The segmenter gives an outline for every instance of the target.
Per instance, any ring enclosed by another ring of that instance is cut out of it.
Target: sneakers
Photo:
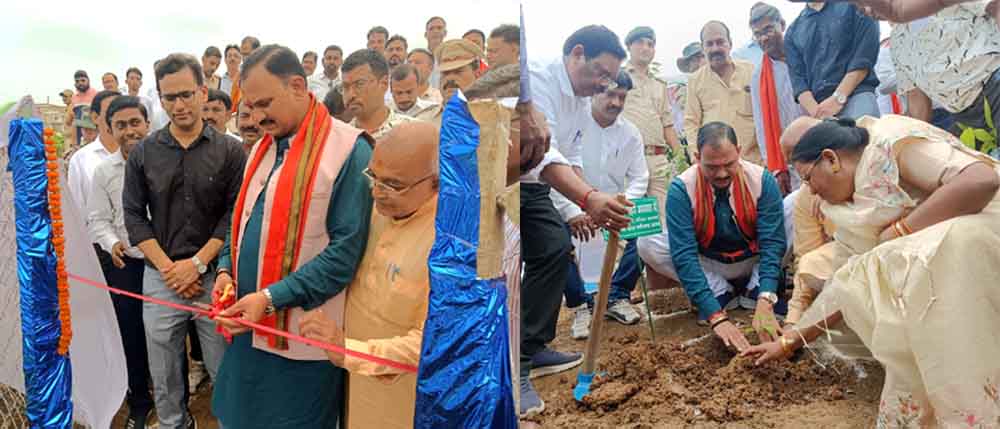
[[[529,379],[521,377],[520,380],[520,407],[519,414],[520,418],[527,418],[539,414],[544,411],[545,407],[544,402],[538,395]]]
[[[579,353],[562,353],[546,348],[532,356],[532,368],[530,372],[529,378],[533,379],[539,377],[559,373],[571,369],[581,364],[583,360],[583,355]],[[522,395],[522,403],[525,401]]]
[[[738,307],[748,310],[755,310],[756,306],[757,300],[746,295],[742,295],[732,301],[738,301]]]
[[[617,321],[628,326],[636,323],[640,320],[640,316],[628,300],[622,299],[613,302],[608,308],[606,313],[606,317]]]
[[[125,422],[124,429],[147,429],[147,423],[150,419],[152,408],[143,412],[134,410],[130,410],[130,414]]]
[[[191,361],[191,364],[189,368],[188,378],[189,386],[189,392],[191,395],[195,394],[200,384],[207,378],[207,374],[204,363],[200,361]]]
[[[589,331],[592,319],[591,309],[585,304],[581,304],[581,305],[573,309],[574,313],[573,322],[571,328],[571,338],[576,340],[587,339],[589,336]]]

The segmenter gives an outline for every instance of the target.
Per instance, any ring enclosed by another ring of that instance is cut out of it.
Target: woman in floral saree
[[[827,332],[827,327],[844,320],[885,368],[886,376],[878,418],[878,427],[1000,427],[1000,203],[997,161],[965,147],[949,133],[914,119],[891,115],[878,119],[863,117],[856,126],[852,120],[827,120],[809,129],[795,148],[791,159],[802,177],[823,201],[820,209],[836,226],[835,241],[846,263],[837,270],[816,301],[793,329],[787,329],[778,341],[754,346],[743,354],[759,356],[756,364],[787,357],[794,351]]]

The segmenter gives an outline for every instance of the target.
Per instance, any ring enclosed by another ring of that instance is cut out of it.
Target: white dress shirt
[[[325,99],[326,95],[336,86],[340,84],[341,80],[341,76],[339,73],[336,79],[329,79],[326,75],[322,73],[315,74],[308,79],[309,90],[316,96],[317,100],[322,103]]]
[[[80,213],[87,213],[88,203],[88,195],[91,189],[94,173],[99,165],[117,153],[108,151],[98,138],[92,142],[82,147],[73,154],[69,162],[67,184],[70,194]]]
[[[151,103],[152,109],[147,111],[150,124],[149,133],[151,134],[169,124],[170,120],[169,116],[163,107],[160,101],[158,91],[154,88],[148,89],[146,97],[154,102]]]
[[[109,254],[117,242],[123,243],[126,255],[133,258],[143,258],[142,252],[136,247],[130,246],[124,222],[122,207],[122,195],[125,165],[125,160],[119,150],[102,162],[94,171],[91,189],[88,202],[88,215],[87,219],[88,231],[93,241]]]
[[[584,128],[588,121],[592,121],[589,101],[584,97],[577,97],[573,91],[569,76],[561,57],[547,61],[529,61],[529,74],[531,89],[531,100],[534,108],[544,114],[552,137],[549,150],[540,164],[519,178],[522,183],[541,183],[540,175],[543,169],[552,163],[578,166],[582,166],[581,154]]]
[[[394,100],[390,100],[390,101],[387,105],[396,113],[412,117],[416,117],[417,113],[429,107],[437,105],[438,104],[430,101],[417,98],[416,102],[415,102],[411,108],[405,111],[399,109]]]
[[[646,194],[649,178],[648,166],[646,162],[642,137],[637,127],[620,115],[613,124],[603,129],[591,115],[583,134],[582,151],[582,168],[584,180],[599,191],[610,194],[624,193],[627,199],[641,198]],[[555,207],[566,221],[584,213],[580,207],[553,189],[550,195]]]

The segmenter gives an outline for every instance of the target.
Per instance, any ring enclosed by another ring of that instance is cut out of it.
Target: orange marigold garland
[[[58,346],[58,354],[67,355],[72,337],[71,315],[69,304],[68,278],[65,261],[65,243],[61,205],[61,197],[59,183],[59,168],[57,150],[57,143],[54,137],[54,131],[50,128],[44,128],[44,139],[47,164],[49,210],[52,223],[52,235],[51,239],[56,256],[57,291],[60,326],[60,334]]]

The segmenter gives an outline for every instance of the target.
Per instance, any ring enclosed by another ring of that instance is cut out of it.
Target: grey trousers
[[[143,306],[143,319],[145,327],[150,371],[153,382],[154,400],[161,429],[183,429],[190,418],[186,398],[186,385],[183,373],[183,365],[187,365],[185,341],[188,331],[188,322],[194,315],[188,312],[146,302]],[[159,272],[147,266],[143,278],[143,293],[151,297],[179,304],[190,305],[196,302],[211,304],[211,289],[214,284],[215,274],[210,271],[200,278],[205,292],[201,296],[188,300],[182,298],[166,286]],[[197,318],[195,324],[202,347],[205,366],[212,380],[215,380],[226,344],[223,337],[215,331],[215,323],[207,318]]]
[[[843,118],[848,118],[856,120],[865,115],[871,116],[876,118],[880,117],[880,113],[877,98],[874,92],[865,92],[855,94],[849,98],[841,111],[837,116]]]

